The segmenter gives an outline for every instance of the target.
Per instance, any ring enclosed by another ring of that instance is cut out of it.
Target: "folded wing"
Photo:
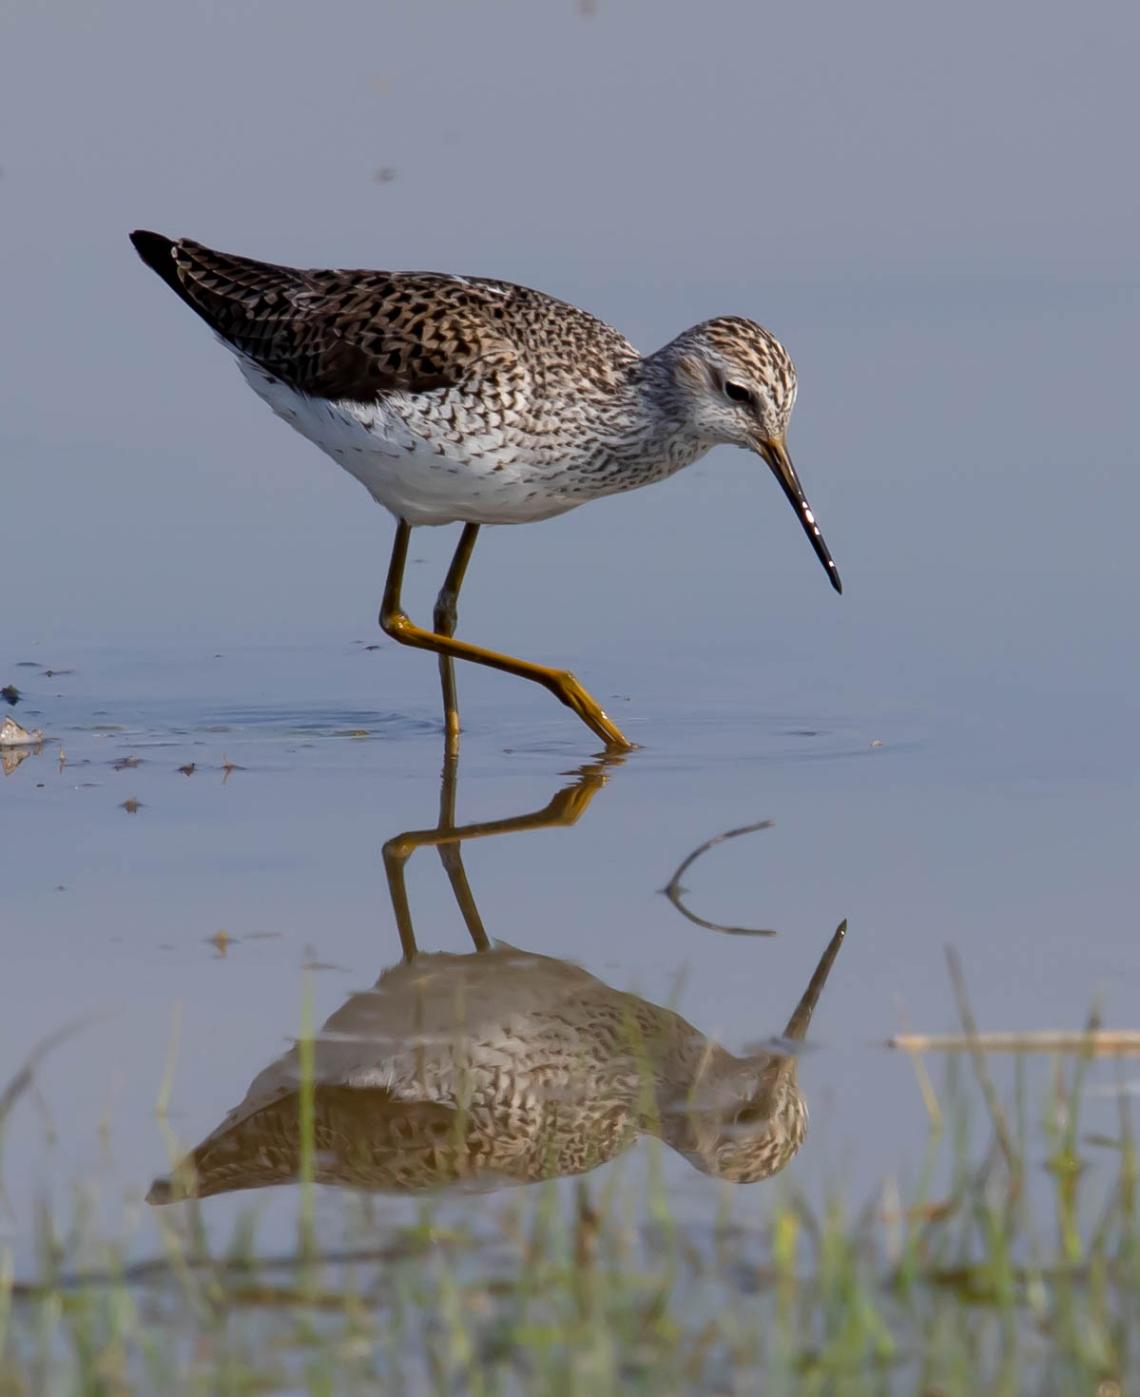
[[[296,390],[315,396],[366,403],[392,391],[425,392],[458,384],[473,370],[501,371],[514,361],[514,352],[500,325],[517,288],[428,273],[296,269],[214,250],[188,239],[175,240],[141,229],[130,236],[141,258],[232,348]]]

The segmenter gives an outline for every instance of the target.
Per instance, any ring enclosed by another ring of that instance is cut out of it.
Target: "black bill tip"
[[[798,517],[811,545],[836,592],[842,594],[843,588],[838,571],[796,473],[782,438],[771,438],[760,443],[760,452],[767,461]]]

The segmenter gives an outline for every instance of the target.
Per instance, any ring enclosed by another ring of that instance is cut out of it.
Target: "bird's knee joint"
[[[401,639],[412,627],[412,622],[406,613],[401,610],[381,613],[379,620],[382,631],[386,634],[396,639]]]

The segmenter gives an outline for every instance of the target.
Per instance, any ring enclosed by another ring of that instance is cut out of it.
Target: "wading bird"
[[[456,640],[457,599],[480,527],[544,520],[601,496],[633,489],[670,476],[723,442],[754,450],[770,465],[837,592],[841,581],[788,454],[785,437],[796,394],[796,370],[781,343],[748,318],[722,317],[695,325],[654,353],[644,357],[614,328],[583,311],[543,293],[501,281],[436,273],[297,269],[216,251],[192,241],[139,230],[130,236],[139,255],[211,327],[236,357],[247,383],[279,416],[345,467],[398,521],[379,625],[395,641],[438,654],[449,745],[458,741],[459,716],[452,661],[460,658],[538,682],[573,710],[611,751],[633,745],[571,674]],[[462,534],[435,606],[432,631],[415,626],[401,606],[401,588],[412,527],[462,523]]]

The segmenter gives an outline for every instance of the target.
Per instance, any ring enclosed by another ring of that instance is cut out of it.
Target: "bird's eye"
[[[751,397],[750,391],[742,385],[730,381],[725,383],[724,387],[724,391],[727,397],[734,402],[743,403],[749,401]]]

